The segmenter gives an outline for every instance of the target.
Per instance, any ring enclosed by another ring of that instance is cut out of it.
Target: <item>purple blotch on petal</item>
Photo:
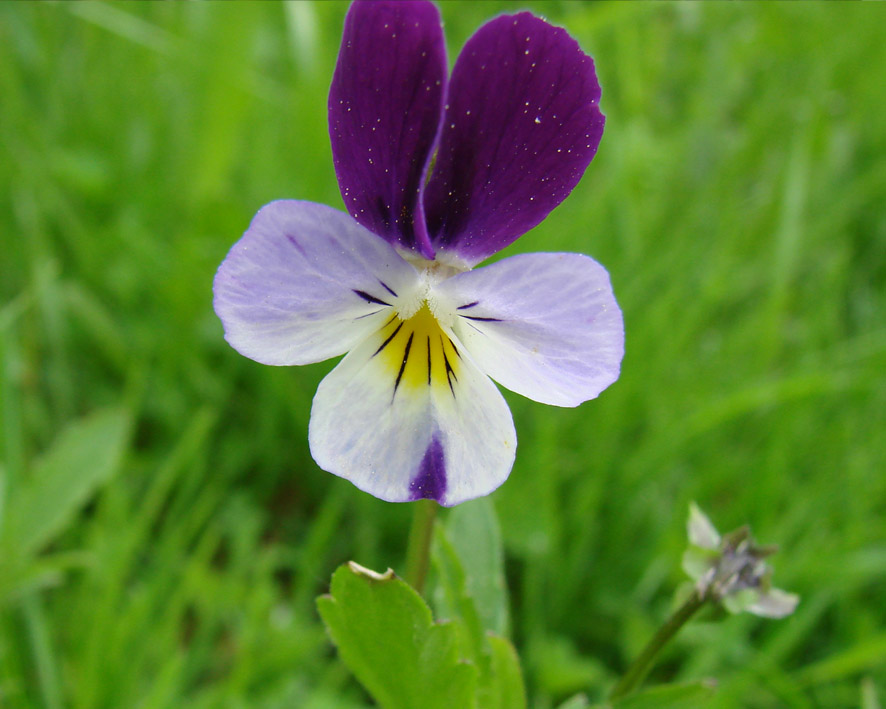
[[[575,187],[595,154],[602,134],[604,118],[599,109],[600,89],[592,60],[566,32],[526,12],[498,17],[481,27],[469,40],[457,59],[451,78],[435,166],[424,194],[424,208],[433,247],[456,252],[464,261],[474,264],[503,248],[544,219]]]
[[[418,200],[423,185],[442,112],[442,103],[446,85],[446,56],[439,12],[430,2],[361,1],[353,3],[348,13],[328,101],[329,127],[335,170],[347,211],[361,224],[394,245],[413,250],[428,259],[434,256]]]
[[[421,461],[418,472],[409,485],[412,500],[425,499],[432,499],[442,504],[446,491],[446,475],[444,451],[439,438],[435,435],[429,444]]]

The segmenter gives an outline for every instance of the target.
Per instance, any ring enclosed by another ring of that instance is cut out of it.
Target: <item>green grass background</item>
[[[684,4],[521,2],[566,27],[596,59],[608,124],[598,155],[573,195],[543,223],[506,251],[576,250],[591,254],[608,267],[627,322],[626,355],[620,380],[598,399],[571,411],[549,408],[509,394],[520,442],[510,480],[492,496],[503,530],[515,642],[523,659],[532,706],[545,708],[582,689],[599,698],[668,612],[678,584],[688,502],[695,499],[724,531],[749,521],[761,542],[777,542],[776,583],[803,596],[797,614],[783,621],[701,618],[680,635],[651,676],[655,682],[717,677],[719,707],[875,707],[875,694],[886,700],[886,209],[886,50],[882,4]],[[27,487],[37,461],[72,420],[111,405],[133,425],[115,475],[67,516],[39,559],[76,551],[62,566],[0,599],[0,706],[18,707],[361,707],[369,701],[335,657],[312,604],[339,563],[352,558],[369,567],[401,569],[411,509],[378,501],[314,466],[305,441],[311,398],[330,363],[296,369],[259,366],[228,348],[210,304],[213,272],[260,205],[284,196],[342,206],[332,167],[324,109],[346,4],[222,3],[2,3],[0,20],[0,453],[6,500]],[[478,24],[518,3],[442,2],[451,59]]]

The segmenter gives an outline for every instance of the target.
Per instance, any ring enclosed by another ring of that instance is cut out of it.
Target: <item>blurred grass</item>
[[[609,268],[628,326],[622,379],[594,403],[559,411],[509,395],[521,443],[511,480],[492,497],[502,520],[516,639],[535,706],[543,708],[583,688],[599,696],[666,614],[677,584],[688,500],[696,499],[722,530],[750,521],[761,541],[780,543],[776,583],[803,596],[796,616],[776,623],[745,617],[695,623],[681,635],[653,676],[658,681],[719,677],[718,707],[849,707],[886,691],[886,467],[886,287],[886,51],[882,41],[883,7],[857,4],[683,4],[526,2],[569,30],[596,59],[608,122],[599,154],[571,199],[507,252],[562,249],[589,252]],[[340,205],[326,132],[325,105],[345,4],[193,3],[99,4],[0,4],[0,457],[6,493],[25,485],[31,465],[70,421],[106,405],[123,406],[136,425],[120,471],[50,549],[87,551],[88,562],[0,608],[0,704],[5,707],[357,707],[367,700],[333,656],[311,602],[338,563],[351,557],[375,569],[401,564],[410,509],[378,502],[315,467],[308,454],[306,432],[312,394],[330,365],[270,369],[241,358],[226,345],[210,304],[213,271],[260,205],[284,196]],[[452,59],[475,27],[512,3],[442,2]]]

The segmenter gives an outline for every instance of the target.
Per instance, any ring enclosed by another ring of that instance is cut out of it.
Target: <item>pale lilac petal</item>
[[[320,361],[343,354],[376,330],[389,318],[398,298],[415,289],[418,279],[415,269],[400,257],[396,250],[343,213],[320,204],[283,199],[266,205],[257,213],[244,235],[232,248],[218,270],[214,282],[214,308],[224,326],[226,340],[241,354],[267,365],[296,365]]]
[[[485,24],[471,37],[458,57],[451,79],[441,137],[434,169],[423,199],[433,247],[454,252],[464,261],[473,264],[498,251],[544,219],[575,187],[596,152],[605,120],[599,109],[600,89],[592,60],[565,31],[527,13],[499,17]]]
[[[446,81],[446,57],[439,12],[430,2],[402,2],[362,1],[353,3],[347,15],[341,47],[329,97],[329,124],[335,168],[344,201],[350,214],[364,226],[393,244],[416,251],[426,258],[434,256],[425,228],[423,215],[417,214],[419,194],[440,120]]]
[[[504,387],[539,402],[561,406],[575,406],[596,396],[618,378],[624,349],[624,332],[622,314],[614,297],[607,272],[601,265],[583,254],[539,253],[513,256],[488,266],[454,276],[441,284],[436,292],[457,312],[453,330],[483,371]]]
[[[508,407],[493,383],[477,369],[458,343],[435,325],[416,326],[412,320],[394,321],[349,353],[321,383],[314,399],[309,428],[309,442],[313,458],[321,468],[351,481],[359,488],[385,501],[398,502],[428,497],[447,507],[489,493],[505,481],[512,467],[516,446],[516,436]]]

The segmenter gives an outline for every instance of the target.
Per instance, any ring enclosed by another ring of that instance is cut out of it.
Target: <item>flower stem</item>
[[[623,697],[634,691],[641,683],[652,666],[654,659],[665,645],[692,616],[707,602],[707,597],[702,597],[696,589],[685,603],[678,608],[658,630],[650,640],[637,658],[632,663],[610,693],[609,700],[615,700]]]
[[[433,500],[422,499],[415,502],[413,508],[413,519],[408,540],[405,579],[419,594],[423,592],[426,577],[429,565],[430,548],[433,534],[433,528],[438,506]]]

